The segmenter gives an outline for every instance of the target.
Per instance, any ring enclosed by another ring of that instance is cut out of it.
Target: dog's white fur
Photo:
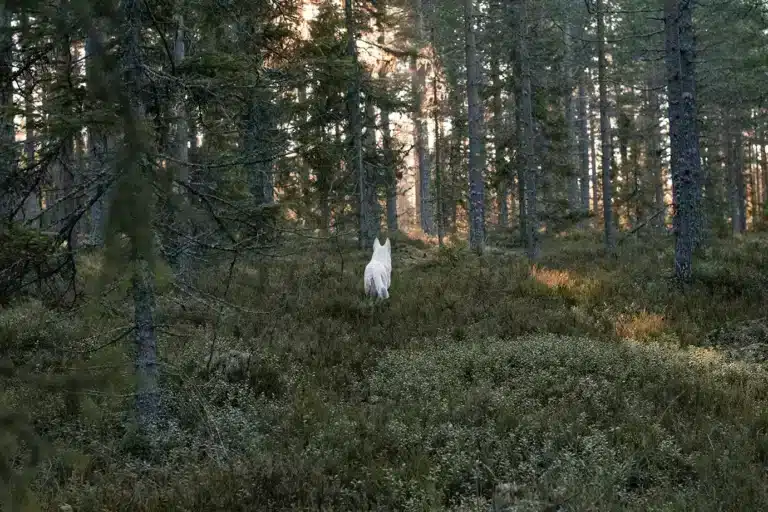
[[[391,282],[391,245],[388,237],[382,246],[377,238],[374,242],[373,247],[373,254],[371,260],[365,268],[364,275],[364,287],[366,295],[384,299],[389,298],[388,288]]]

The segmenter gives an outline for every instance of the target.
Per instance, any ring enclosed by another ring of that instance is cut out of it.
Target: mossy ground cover
[[[55,510],[65,503],[75,510],[488,510],[492,505],[506,510],[759,510],[768,506],[768,374],[760,358],[740,358],[740,347],[760,347],[768,291],[768,238],[759,235],[715,242],[697,256],[696,280],[683,290],[670,277],[672,250],[670,239],[627,239],[614,257],[601,252],[599,234],[548,238],[541,261],[532,268],[517,249],[499,243],[482,258],[469,254],[459,244],[440,250],[426,242],[397,237],[393,245],[393,280],[389,302],[375,303],[362,297],[362,270],[369,256],[345,245],[317,244],[277,259],[237,262],[231,272],[228,262],[208,269],[186,288],[175,285],[167,269],[159,269],[157,318],[167,427],[150,443],[135,432],[130,418],[132,381],[130,282],[100,280],[100,255],[84,255],[78,265],[86,299],[73,311],[57,311],[34,299],[20,300],[0,311],[0,345],[3,360],[1,478],[19,510]]]

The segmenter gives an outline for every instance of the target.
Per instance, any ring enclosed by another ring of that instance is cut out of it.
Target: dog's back
[[[373,254],[371,260],[366,266],[364,274],[364,289],[366,294],[379,298],[385,299],[389,297],[388,289],[391,281],[391,245],[388,238],[383,246],[376,239],[373,245]]]

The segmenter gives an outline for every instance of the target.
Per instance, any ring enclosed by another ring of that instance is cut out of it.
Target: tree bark
[[[501,96],[502,88],[500,77],[499,62],[498,57],[493,56],[491,60],[491,79],[493,90],[492,106],[493,122],[494,164],[494,171],[497,184],[498,218],[498,222],[501,227],[507,227],[509,215],[508,208],[508,174],[505,161],[504,127],[502,115],[502,100]]]
[[[36,166],[35,115],[35,106],[34,102],[35,82],[34,72],[30,67],[23,73],[24,85],[25,128],[24,157],[24,165],[26,177],[25,190],[26,197],[22,213],[24,220],[31,226],[40,228],[40,216],[42,209],[40,191],[40,187],[42,172]],[[21,17],[22,44],[32,45],[28,15],[24,13]]]
[[[89,173],[96,184],[94,193],[98,196],[90,210],[90,242],[92,246],[103,247],[105,239],[107,200],[106,196],[109,142],[108,136],[104,128],[93,123],[87,127],[88,133],[88,159]],[[104,44],[102,31],[94,28],[86,39],[85,47],[86,59],[86,78],[88,90],[95,104],[96,103],[103,70],[102,63],[96,60],[102,58],[100,51]]]
[[[367,190],[368,186],[363,158],[362,135],[362,117],[360,109],[361,83],[361,71],[358,59],[356,40],[356,28],[354,22],[352,0],[345,0],[344,6],[345,10],[345,22],[347,34],[347,55],[351,58],[354,68],[354,75],[349,82],[346,101],[349,128],[348,137],[349,142],[348,167],[355,170],[358,180],[358,194],[359,230],[358,241],[360,249],[367,249],[371,247],[375,234],[370,231],[372,213],[369,209],[366,198],[368,194]]]
[[[12,63],[13,34],[11,25],[12,11],[4,1],[0,7],[0,160],[0,188],[4,191],[0,196],[0,222],[11,222],[19,192],[18,180],[14,175],[16,168],[16,159],[14,143],[14,121],[11,113],[13,105],[13,76]]]
[[[485,240],[485,232],[483,159],[483,121],[482,105],[479,100],[480,72],[475,42],[473,4],[473,0],[464,0],[465,20],[468,110],[469,146],[469,154],[468,158],[469,168],[469,241],[470,249],[479,253],[484,252]]]
[[[140,211],[136,201],[126,201],[125,206],[135,208],[134,217],[143,220],[141,227],[135,223],[122,225],[128,233],[132,245],[134,320],[136,338],[137,416],[139,427],[146,434],[152,432],[158,424],[160,411],[159,372],[157,361],[157,341],[154,326],[155,301],[154,290],[154,273],[150,264],[153,242],[151,215],[147,212]],[[125,130],[123,156],[125,179],[133,182],[125,193],[133,192],[135,199],[140,199],[142,194],[151,194],[152,186],[147,181],[151,174],[144,169],[146,157],[145,136],[143,126],[145,122],[146,110],[142,97],[145,78],[143,57],[141,53],[142,29],[142,3],[138,0],[122,0],[123,52],[121,66],[124,92],[122,112]],[[123,216],[130,212],[119,212]]]
[[[380,111],[382,130],[382,142],[384,155],[386,192],[386,212],[387,228],[390,233],[396,233],[399,229],[397,210],[397,173],[390,122],[390,113],[388,105],[380,105]]]
[[[414,152],[418,175],[417,184],[417,196],[420,225],[423,232],[427,234],[434,234],[434,227],[433,206],[431,196],[431,183],[430,170],[427,160],[427,127],[424,114],[424,101],[426,85],[426,72],[424,63],[419,61],[420,53],[424,43],[423,11],[422,0],[414,0],[413,13],[414,37],[416,44],[414,50],[416,54],[411,57],[410,67],[413,102],[412,110],[413,126]]]
[[[603,209],[604,223],[604,242],[606,250],[612,253],[615,249],[616,242],[615,237],[612,204],[612,193],[611,160],[612,153],[611,144],[611,135],[607,89],[607,72],[604,11],[604,5],[603,0],[596,0],[597,18],[598,70],[598,80],[600,111],[600,133],[602,148]]]
[[[572,25],[569,17],[565,22],[564,39],[565,54],[563,60],[565,89],[564,96],[566,128],[567,126],[566,141],[567,166],[568,170],[567,181],[568,201],[569,209],[572,213],[581,211],[581,202],[579,182],[579,166],[577,136],[576,109],[573,95],[574,87],[573,68],[574,68],[572,47],[573,43]]]
[[[699,185],[700,165],[698,127],[695,100],[695,77],[688,75],[694,73],[693,59],[695,58],[691,10],[691,3],[685,0],[665,0],[666,55],[669,89],[669,116],[672,159],[671,164],[673,183],[673,196],[675,200],[675,276],[682,281],[690,281],[692,274],[692,261],[693,251],[697,243],[698,229],[697,223],[700,221],[699,200],[700,195],[697,189]]]
[[[438,246],[442,248],[445,232],[442,187],[441,136],[441,118],[440,101],[438,95],[438,67],[437,58],[434,58],[432,67],[433,73],[433,88],[432,92],[433,96],[434,142],[435,178]],[[435,46],[434,41],[434,28],[432,28],[431,37],[433,46]]]
[[[521,192],[524,198],[521,214],[525,216],[525,241],[528,257],[532,262],[539,258],[539,231],[537,193],[537,185],[538,179],[535,158],[535,129],[533,115],[531,75],[531,65],[528,50],[528,31],[529,27],[528,12],[528,0],[523,0],[520,5],[520,27],[518,31],[518,57],[520,64],[521,95],[520,99],[521,131],[519,151],[523,173],[524,188]]]
[[[585,217],[589,212],[590,208],[590,164],[589,147],[590,141],[588,124],[589,122],[588,115],[586,82],[586,73],[582,72],[579,85],[578,113],[579,131],[579,146],[578,150],[579,154],[580,176],[580,205],[582,213]]]

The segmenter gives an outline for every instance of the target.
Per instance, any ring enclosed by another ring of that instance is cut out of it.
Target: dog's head
[[[391,253],[391,246],[390,241],[388,237],[383,245],[379,242],[378,238],[376,238],[373,244],[373,256],[375,257],[379,255],[382,256],[389,256]]]

